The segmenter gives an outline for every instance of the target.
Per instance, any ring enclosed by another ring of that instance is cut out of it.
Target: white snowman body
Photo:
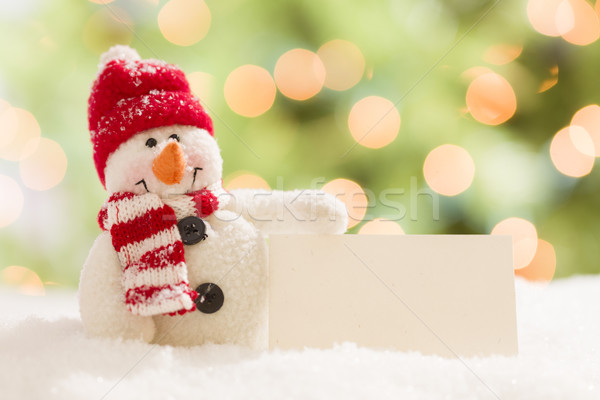
[[[109,194],[117,192],[131,192],[135,194],[155,193],[168,205],[177,204],[178,199],[188,193],[205,188],[212,188],[218,194],[219,208],[204,219],[207,238],[196,244],[184,246],[189,284],[192,290],[205,283],[217,285],[223,293],[224,300],[220,309],[212,313],[197,311],[175,316],[165,315],[144,316],[134,315],[126,307],[121,279],[123,269],[108,232],[101,233],[94,244],[83,268],[80,283],[80,312],[86,332],[93,336],[128,339],[141,339],[150,343],[190,346],[206,343],[229,343],[261,348],[267,345],[268,305],[267,281],[268,261],[266,237],[273,233],[338,234],[345,232],[347,224],[347,212],[342,203],[333,196],[314,190],[278,191],[240,190],[229,193],[219,189],[222,175],[222,161],[219,148],[214,138],[205,130],[188,126],[173,125],[154,129],[139,133],[120,145],[110,156],[105,169],[106,185]],[[184,162],[181,179],[176,183],[166,183],[156,176],[155,160],[175,149]]]

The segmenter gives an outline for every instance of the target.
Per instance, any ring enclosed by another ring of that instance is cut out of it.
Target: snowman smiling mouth
[[[168,185],[172,185],[180,183],[184,176],[186,164],[184,155],[180,145],[176,142],[170,142],[153,161],[152,170],[156,178],[160,181]],[[198,171],[202,171],[203,167],[194,167],[193,179],[189,189],[184,194],[192,191],[195,183]],[[134,185],[142,184],[147,192],[150,192],[144,177]]]
[[[203,168],[199,167],[195,167],[194,169],[193,180],[191,184],[191,186],[189,190],[181,194],[186,194],[192,192],[196,179],[197,172],[203,170]],[[150,192],[147,186],[145,179],[141,179],[140,181],[135,184],[136,186],[142,184],[147,193],[151,193]]]
[[[145,181],[145,179],[143,179],[141,180],[135,184],[136,186],[140,184],[143,184],[144,187],[147,192],[149,193],[149,191],[147,185]]]

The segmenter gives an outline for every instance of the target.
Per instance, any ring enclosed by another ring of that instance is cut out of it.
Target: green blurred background
[[[597,260],[600,228],[596,210],[600,200],[600,183],[597,169],[579,178],[565,176],[552,162],[549,149],[554,135],[568,124],[579,109],[599,101],[600,44],[594,39],[587,45],[576,45],[562,38],[543,35],[532,27],[525,0],[388,0],[384,1],[332,0],[310,1],[206,0],[211,21],[204,38],[184,47],[168,41],[159,27],[158,16],[167,1],[117,0],[104,5],[82,0],[0,0],[0,97],[7,106],[28,110],[40,124],[41,136],[59,144],[68,159],[66,173],[52,188],[41,190],[26,179],[28,164],[9,155],[0,160],[2,205],[14,200],[15,182],[22,194],[23,205],[17,219],[6,210],[0,232],[0,269],[21,265],[49,285],[76,286],[85,257],[99,231],[95,217],[106,196],[94,168],[87,124],[87,99],[101,53],[116,43],[129,44],[144,58],[159,58],[179,65],[186,73],[201,72],[207,77],[201,96],[215,123],[216,137],[223,151],[225,180],[243,171],[260,176],[273,188],[291,189],[313,186],[317,177],[324,183],[340,177],[356,182],[373,197],[363,221],[349,230],[354,234],[369,220],[378,217],[396,220],[406,233],[489,233],[499,221],[515,216],[533,222],[539,237],[550,243],[556,252],[556,277],[600,272]],[[334,38],[351,42],[361,51],[365,65],[359,82],[343,91],[324,88],[305,102],[288,98],[278,90],[273,106],[258,117],[243,117],[229,107],[224,94],[225,81],[232,71],[245,64],[259,65],[273,76],[277,60],[286,52],[297,47],[314,52]],[[466,149],[475,165],[474,179],[467,189],[455,196],[439,195],[439,219],[435,215],[436,195],[422,195],[430,192],[423,173],[424,160],[435,147],[450,143]],[[348,116],[354,104],[368,96],[380,96],[393,102],[402,119],[398,135],[391,143],[377,150],[356,144],[348,128]],[[516,94],[517,112],[503,124],[489,125],[474,119],[466,105],[466,93],[474,75],[490,70],[504,77]],[[380,192],[394,187],[406,193],[393,199],[405,208],[397,211],[377,201]],[[599,22],[593,13],[587,35]],[[4,275],[5,283],[27,278]],[[572,163],[590,163],[583,153],[583,161],[575,159]],[[592,12],[595,5],[582,0]],[[9,129],[0,125],[0,136]]]

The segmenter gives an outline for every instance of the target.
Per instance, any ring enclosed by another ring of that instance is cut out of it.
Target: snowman
[[[90,251],[82,271],[79,290],[80,314],[86,331],[90,336],[142,340],[149,343],[189,346],[207,343],[230,343],[264,349],[267,342],[267,270],[268,262],[266,237],[271,234],[342,234],[348,225],[345,206],[334,197],[317,190],[273,191],[243,189],[227,192],[222,187],[222,158],[213,134],[212,121],[194,96],[182,71],[175,66],[158,60],[141,60],[136,51],[126,46],[115,46],[103,55],[89,101],[88,115],[96,168],[109,197],[97,217],[102,231]]]

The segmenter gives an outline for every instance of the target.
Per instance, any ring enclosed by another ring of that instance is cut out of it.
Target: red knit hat
[[[212,121],[200,104],[198,99],[192,94],[184,73],[176,66],[157,60],[140,60],[136,51],[124,46],[116,46],[103,55],[98,75],[93,85],[88,104],[88,119],[94,153],[94,160],[101,183],[105,185],[105,169],[108,158],[119,146],[137,133],[162,126],[181,125],[194,126],[206,130],[213,136],[213,126]]]

